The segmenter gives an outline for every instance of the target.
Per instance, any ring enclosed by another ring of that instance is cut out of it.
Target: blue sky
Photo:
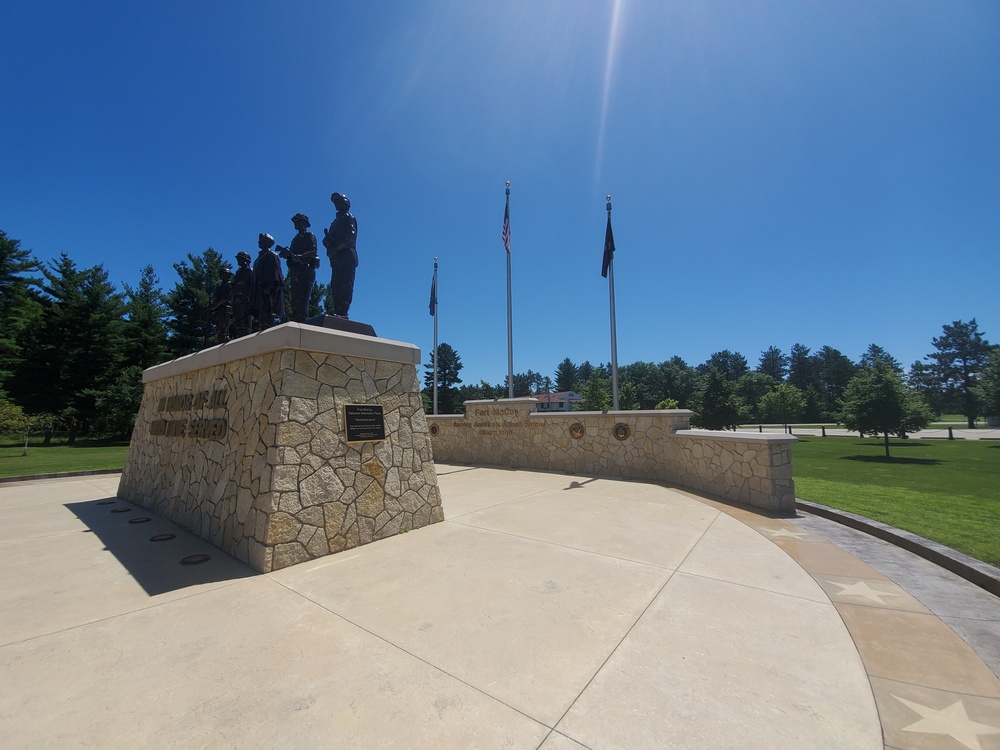
[[[65,251],[82,267],[102,263],[116,284],[136,282],[141,266],[152,264],[166,290],[177,280],[171,265],[210,246],[231,260],[240,249],[255,253],[257,233],[267,231],[286,245],[293,235],[292,214],[307,213],[318,236],[333,218],[331,191],[347,193],[359,224],[360,259],[352,318],[371,323],[380,335],[431,349],[433,329],[427,306],[434,256],[439,256],[440,338],[461,354],[464,382],[503,382],[507,369],[505,256],[500,237],[506,180],[511,180],[514,370],[552,374],[561,359],[610,361],[608,284],[600,275],[607,193],[613,194],[619,364],[679,356],[696,365],[723,348],[742,352],[753,364],[770,345],[834,346],[855,360],[874,341],[908,365],[928,353],[943,324],[975,317],[991,342],[1000,338],[1000,4],[989,1],[708,2],[701,0],[354,2],[36,2],[3,4],[0,55],[0,227],[45,261]]]

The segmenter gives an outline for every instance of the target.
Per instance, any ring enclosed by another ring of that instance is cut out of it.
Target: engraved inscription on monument
[[[228,394],[227,388],[166,396],[159,399],[156,410],[158,415],[167,415],[158,418],[151,422],[149,432],[150,436],[157,436],[221,441],[227,435],[228,427],[226,417],[205,417],[204,410],[215,411],[226,410]],[[172,418],[173,413],[187,412],[187,416],[180,418]],[[193,415],[192,412],[201,410],[202,415]]]
[[[382,405],[344,404],[344,412],[347,443],[369,442],[382,441],[386,439],[383,409]]]

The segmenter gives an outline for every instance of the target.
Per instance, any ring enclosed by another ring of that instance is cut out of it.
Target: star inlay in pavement
[[[892,696],[924,718],[902,729],[906,731],[946,735],[950,736],[971,750],[982,750],[979,740],[979,735],[1000,734],[1000,728],[976,722],[969,719],[964,704],[960,700],[941,710],[937,710],[899,697]]]
[[[866,581],[859,581],[853,584],[845,584],[830,581],[833,585],[837,586],[842,590],[838,593],[842,596],[856,596],[868,599],[884,605],[883,597],[890,596],[900,596],[901,594],[893,592],[882,592],[872,588]]]
[[[808,532],[800,531],[796,531],[785,528],[772,529],[768,528],[762,528],[761,530],[765,532],[770,536],[774,538],[785,538],[800,539],[809,536]]]

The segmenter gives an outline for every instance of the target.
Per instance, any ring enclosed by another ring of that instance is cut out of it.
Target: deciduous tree
[[[781,423],[787,428],[788,424],[796,421],[800,418],[806,407],[806,401],[801,391],[794,386],[787,384],[778,384],[776,388],[763,396],[760,402],[760,410],[764,420],[774,423]]]
[[[659,365],[662,387],[662,398],[671,398],[676,400],[682,408],[689,408],[698,385],[697,372],[679,356],[675,356],[668,360],[663,362]]]
[[[922,429],[930,420],[930,412],[918,395],[907,391],[900,376],[886,362],[878,362],[874,366],[861,369],[848,385],[843,398],[840,421],[850,430],[875,437],[883,436],[886,458],[890,459],[889,435],[905,437],[908,432]]]
[[[582,400],[575,405],[575,409],[586,411],[605,411],[611,409],[612,403],[611,383],[610,378],[605,376],[599,368],[593,368],[589,377],[579,390]]]
[[[995,347],[990,354],[980,374],[977,386],[977,396],[983,412],[987,417],[1000,418],[1000,347]]]
[[[748,364],[746,358],[741,354],[727,349],[712,354],[706,362],[698,366],[697,371],[704,375],[711,369],[716,369],[729,381],[735,383],[744,374],[748,371]]]

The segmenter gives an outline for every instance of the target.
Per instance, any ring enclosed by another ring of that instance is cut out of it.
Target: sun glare
[[[597,148],[595,160],[595,167],[594,180],[596,189],[600,174],[603,161],[610,94],[620,32],[622,12],[624,0],[614,0],[608,38],[602,90],[602,96]]]

